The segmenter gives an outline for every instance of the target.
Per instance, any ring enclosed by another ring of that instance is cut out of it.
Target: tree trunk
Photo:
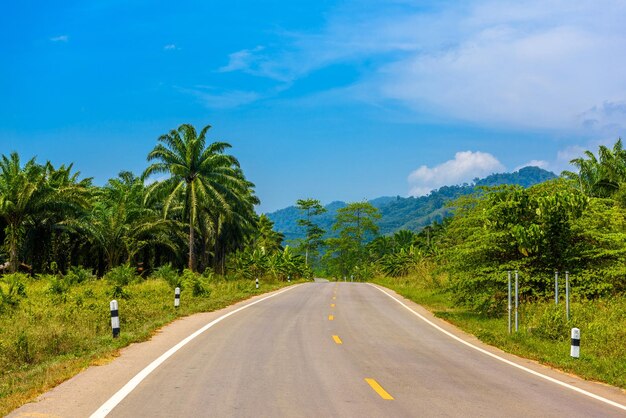
[[[189,257],[188,266],[189,270],[194,271],[195,261],[194,240],[195,242],[195,231],[194,227],[193,222],[190,222],[189,237]]]
[[[19,265],[18,256],[18,247],[19,233],[18,228],[14,223],[13,225],[9,224],[7,230],[9,237],[9,263],[10,261],[9,271],[12,273],[16,273],[18,269],[18,263]]]
[[[10,272],[12,273],[16,273],[18,268],[17,242],[16,237],[12,237],[10,241]]]

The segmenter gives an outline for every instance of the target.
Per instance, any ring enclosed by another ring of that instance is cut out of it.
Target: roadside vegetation
[[[247,180],[236,158],[227,153],[231,146],[223,142],[207,143],[208,126],[197,132],[193,126],[185,124],[160,137],[147,158],[149,164],[143,173],[122,172],[100,188],[74,170],[72,164],[55,167],[49,162],[40,165],[34,158],[24,162],[17,153],[0,156],[0,304],[0,416],[75,374],[90,364],[97,364],[115,356],[118,349],[132,342],[145,340],[158,328],[180,316],[218,309],[261,292],[273,290],[299,279],[312,277],[304,256],[282,245],[283,236],[275,231],[269,218],[255,214],[254,206],[259,203],[254,191],[254,184]],[[119,338],[113,339],[110,326],[109,301],[118,299],[122,331]],[[182,288],[182,303],[178,311],[173,308],[174,287]],[[261,279],[261,289],[254,288],[256,278]]]
[[[388,235],[380,235],[381,213],[369,202],[356,202],[334,209],[334,224],[327,227],[321,222],[327,214],[319,201],[310,197],[296,202],[302,238],[288,245],[268,217],[254,212],[259,200],[226,142],[206,143],[209,126],[198,132],[190,125],[183,125],[158,138],[143,173],[122,172],[100,188],[69,165],[40,164],[33,159],[23,162],[17,152],[0,157],[0,368],[0,415],[7,412],[86,367],[112,358],[121,346],[147,339],[156,329],[181,315],[217,309],[259,293],[253,282],[258,277],[265,292],[314,275],[342,280],[375,281],[433,310],[435,314],[500,348],[586,377],[626,388],[626,226],[626,154],[620,142],[572,161],[577,170],[529,187],[506,185],[467,188],[427,226],[414,230],[402,229]],[[509,334],[507,324],[507,271],[520,272],[520,332]],[[110,336],[109,300],[119,300],[122,332],[120,339]],[[573,326],[581,329],[581,358],[569,358],[569,331]],[[571,317],[566,319],[562,276],[567,270],[571,287]],[[561,276],[561,298],[556,306],[554,301],[554,271]],[[173,308],[173,288],[182,288],[182,308]]]
[[[135,275],[134,270],[123,266],[112,269],[100,280],[85,269],[75,269],[68,275],[40,275],[33,277],[18,273],[5,275],[1,282],[3,309],[0,321],[0,417],[74,375],[90,365],[102,364],[117,356],[118,350],[131,343],[147,340],[157,329],[179,317],[195,313],[217,310],[249,297],[286,286],[288,282],[264,277],[258,290],[253,280],[229,278],[207,274],[202,275],[185,269],[181,274],[166,264],[145,278]],[[119,305],[121,334],[119,338],[113,338],[110,322],[109,302],[117,298]],[[174,308],[174,287],[182,287],[180,308]]]
[[[373,280],[433,310],[435,314],[457,325],[487,342],[503,349],[590,378],[626,388],[626,274],[626,153],[619,139],[612,148],[601,146],[597,154],[587,151],[584,156],[571,162],[579,171],[563,173],[560,177],[527,188],[509,185],[477,188],[473,194],[460,197],[448,206],[453,215],[418,231],[400,230],[391,235],[376,236],[377,210],[367,203],[357,204],[370,207],[367,212],[357,211],[355,203],[347,206],[351,221],[347,223],[345,215],[338,216],[334,227],[340,238],[328,238],[323,269],[337,279]],[[518,270],[520,279],[520,332],[508,334],[507,305],[507,274]],[[575,359],[569,357],[570,331],[574,326],[581,330],[581,358]],[[570,275],[571,313],[568,321],[565,306],[565,271]],[[560,275],[559,305],[555,305],[555,271]],[[369,225],[367,240],[357,231]]]

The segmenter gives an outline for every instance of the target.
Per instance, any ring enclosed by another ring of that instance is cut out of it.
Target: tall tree
[[[89,179],[78,182],[78,173],[71,174],[71,165],[68,167],[62,166],[58,171],[49,163],[45,165],[36,164],[34,157],[22,166],[19,155],[14,152],[8,157],[3,154],[0,164],[0,215],[6,223],[5,234],[5,242],[9,255],[10,271],[15,272],[18,268],[20,247],[28,228],[53,215],[57,216],[70,208],[87,204]]]
[[[324,230],[312,221],[313,217],[326,212],[326,210],[317,199],[308,198],[297,200],[297,206],[305,217],[302,219],[298,219],[297,224],[305,228],[306,234],[303,244],[305,252],[305,265],[308,266],[309,256],[310,253],[316,254],[319,248],[324,243],[322,238],[325,233]]]
[[[188,266],[191,271],[195,269],[195,238],[196,227],[202,213],[208,211],[212,220],[224,215],[230,216],[234,205],[247,195],[251,184],[244,179],[238,160],[231,155],[225,154],[225,150],[231,147],[227,142],[216,142],[206,145],[206,135],[211,126],[206,126],[198,134],[192,125],[184,124],[157,139],[159,143],[148,155],[148,161],[155,161],[145,171],[142,177],[146,178],[153,174],[161,173],[168,174],[169,178],[153,185],[150,191],[164,194],[164,213],[166,217],[172,202],[179,200],[183,206],[183,219],[188,226],[188,245],[189,249]]]
[[[174,245],[165,232],[174,226],[172,222],[161,217],[157,210],[146,205],[145,200],[146,191],[142,180],[126,170],[119,174],[118,178],[110,179],[107,184],[96,193],[97,199],[90,213],[83,218],[66,222],[69,228],[82,234],[92,249],[102,251],[104,258],[109,269],[118,265],[123,262],[130,263],[138,252],[148,245],[160,245],[172,249]]]
[[[350,274],[365,261],[365,242],[375,237],[378,233],[378,227],[376,222],[381,216],[378,210],[368,202],[349,203],[347,206],[338,210],[335,224],[333,226],[333,230],[338,232],[339,237],[328,239],[329,251],[326,256],[328,257],[335,268],[335,272],[344,275]]]
[[[596,197],[612,197],[622,191],[626,182],[626,150],[624,150],[621,138],[619,138],[611,149],[601,144],[599,148],[597,158],[594,153],[588,150],[584,152],[584,156],[572,160],[569,162],[578,169],[578,172],[564,171],[562,175],[576,181],[581,191],[589,196]]]
[[[283,234],[274,230],[274,223],[263,213],[259,218],[257,224],[257,233],[255,237],[255,247],[259,248],[268,253],[272,253],[283,250],[281,244],[284,238]]]

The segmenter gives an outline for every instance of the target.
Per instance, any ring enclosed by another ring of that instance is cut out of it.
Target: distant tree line
[[[315,263],[318,270],[339,279],[348,276],[360,280],[366,280],[377,275],[400,277],[415,274],[446,278],[446,288],[457,302],[487,313],[500,311],[504,308],[506,271],[519,270],[523,276],[522,293],[528,299],[553,297],[553,279],[555,272],[569,272],[572,279],[572,290],[578,298],[596,298],[626,293],[626,154],[620,138],[612,147],[601,146],[597,155],[589,151],[571,162],[579,170],[565,172],[560,176],[526,188],[519,185],[482,185],[450,202],[446,208],[453,214],[416,232],[409,230],[400,230],[392,234],[379,235],[378,223],[381,215],[369,202],[352,203],[338,210],[332,229],[335,234],[323,241],[317,240],[315,248],[324,255]],[[311,234],[297,248],[302,252],[309,248]],[[307,217],[303,225],[310,230],[316,219]],[[301,212],[305,213],[306,207],[299,205]],[[316,237],[323,230],[316,228]]]

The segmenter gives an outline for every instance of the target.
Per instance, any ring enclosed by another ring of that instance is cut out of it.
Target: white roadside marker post
[[[110,303],[111,322],[113,338],[117,338],[119,336],[120,332],[120,325],[118,307],[118,303],[116,300],[112,300]]]
[[[351,276],[351,282],[355,281],[354,280],[354,276],[352,274]]]
[[[575,358],[579,358],[580,352],[580,330],[577,328],[572,328],[571,331],[571,348],[570,353],[571,357]]]
[[[288,274],[288,283],[290,283],[290,277]]]
[[[180,304],[180,288],[178,287],[175,288],[175,292],[174,307],[177,308],[178,308]]]
[[[255,282],[256,286],[256,289],[259,289],[259,280],[257,277]]]
[[[511,271],[507,271],[508,281],[508,333],[511,334],[512,328],[512,292]]]

